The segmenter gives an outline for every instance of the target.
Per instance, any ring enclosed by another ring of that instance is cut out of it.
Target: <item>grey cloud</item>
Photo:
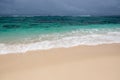
[[[120,15],[120,0],[0,0],[0,14],[14,14],[18,15],[22,14],[21,15],[28,14],[37,15],[35,14],[40,15],[89,15],[87,14],[94,15]]]

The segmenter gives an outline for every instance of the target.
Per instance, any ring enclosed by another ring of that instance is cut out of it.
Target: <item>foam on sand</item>
[[[26,40],[30,43],[25,43],[9,44],[4,44],[4,43],[2,44],[1,42],[0,47],[0,54],[16,53],[24,53],[28,51],[39,50],[44,50],[54,48],[60,48],[62,47],[67,48],[80,45],[89,45],[93,46],[91,45],[107,44],[116,43],[120,43],[120,32],[111,31],[107,32],[108,31],[104,32],[105,31],[101,32],[103,31],[99,32],[98,30],[94,29],[89,32],[85,33],[85,31],[82,32],[77,30],[75,31],[69,32],[62,34],[54,34],[39,36],[39,38],[36,38],[40,40],[34,41],[34,39],[30,40],[32,39],[28,39]],[[31,41],[31,42],[28,41],[32,40]]]

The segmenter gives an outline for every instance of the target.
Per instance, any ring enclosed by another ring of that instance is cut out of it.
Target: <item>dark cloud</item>
[[[120,15],[120,0],[0,0],[0,14],[11,14],[22,15],[26,14],[37,15],[90,15],[88,14],[93,15]]]

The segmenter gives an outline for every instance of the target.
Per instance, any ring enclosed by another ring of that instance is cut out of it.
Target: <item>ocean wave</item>
[[[120,43],[120,32],[118,31],[112,31],[112,30],[108,32],[106,31],[105,33],[105,30],[100,32],[98,32],[95,28],[94,30],[86,33],[82,33],[86,31],[80,32],[83,30],[79,31],[78,30],[66,33],[65,32],[63,36],[63,34],[59,34],[39,36],[39,39],[44,39],[40,37],[45,37],[43,38],[47,37],[48,39],[41,40],[35,41],[33,39],[33,42],[27,43],[10,44],[0,43],[0,54],[16,53],[24,53],[28,51],[41,50],[45,50],[53,48],[60,48],[62,47],[67,48],[80,45],[89,45],[93,46],[91,45],[107,44],[116,43]],[[49,38],[51,38],[52,36],[53,38],[49,40]]]

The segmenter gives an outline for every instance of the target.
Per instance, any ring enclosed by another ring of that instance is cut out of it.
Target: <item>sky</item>
[[[10,15],[8,14],[15,15],[50,15],[54,16],[56,15],[71,16],[88,15],[120,15],[120,0],[0,0],[0,15]]]

